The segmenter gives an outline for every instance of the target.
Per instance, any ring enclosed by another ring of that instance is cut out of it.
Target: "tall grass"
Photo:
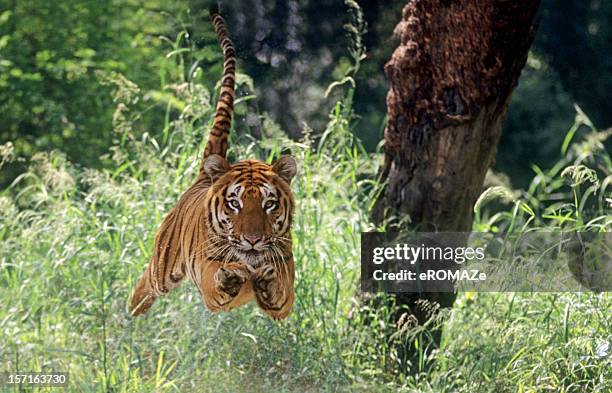
[[[300,165],[293,187],[297,204],[294,228],[294,250],[297,267],[296,302],[292,316],[284,323],[273,322],[252,305],[215,316],[206,310],[190,282],[159,300],[145,317],[132,319],[125,310],[127,300],[151,253],[155,229],[196,175],[199,157],[212,116],[213,94],[188,76],[167,84],[154,97],[177,116],[167,116],[159,138],[132,133],[140,116],[132,105],[148,94],[117,75],[100,75],[104,82],[115,84],[117,107],[113,123],[116,141],[109,153],[115,167],[104,171],[75,167],[58,151],[38,154],[31,162],[30,169],[0,194],[0,361],[3,371],[69,371],[71,392],[300,391],[551,392],[611,392],[612,319],[610,313],[612,298],[606,293],[526,294],[460,294],[455,308],[448,312],[442,348],[428,356],[436,361],[433,369],[408,373],[400,365],[394,342],[415,334],[414,328],[397,331],[390,307],[372,310],[367,323],[351,313],[359,282],[359,232],[372,227],[367,214],[376,189],[375,178],[379,156],[366,154],[350,131],[354,121],[351,82],[343,83],[343,96],[330,111],[328,126],[320,133],[307,129],[301,141],[291,141],[267,118],[263,141],[255,141],[240,129],[233,130],[230,156],[236,159],[255,158],[269,161],[282,150],[290,150]],[[495,207],[484,196],[478,206],[475,230],[491,231],[568,226],[593,230],[610,230],[610,160],[602,144],[605,133],[590,127],[584,138],[574,132],[564,147],[561,163],[549,171],[538,170],[529,191],[506,190],[511,205]],[[12,158],[9,146],[2,149],[2,162]],[[247,77],[242,76],[243,91],[252,91]],[[238,110],[246,111],[246,99],[237,102]]]

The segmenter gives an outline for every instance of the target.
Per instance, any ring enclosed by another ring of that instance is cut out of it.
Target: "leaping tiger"
[[[214,312],[231,310],[255,299],[259,307],[273,319],[284,319],[289,315],[294,299],[294,262],[292,254],[291,222],[294,203],[290,183],[296,172],[296,162],[291,156],[283,156],[271,165],[255,160],[247,160],[232,164],[225,159],[233,110],[236,57],[224,19],[220,15],[217,7],[210,7],[211,20],[224,55],[223,77],[213,125],[202,157],[198,178],[164,219],[155,237],[154,251],[146,270],[136,285],[130,304],[130,311],[133,316],[146,313],[158,297],[177,287],[187,275],[196,285],[207,308]]]

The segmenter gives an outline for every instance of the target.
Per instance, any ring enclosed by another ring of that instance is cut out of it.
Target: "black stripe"
[[[211,132],[209,136],[209,140],[205,148],[204,157],[205,159],[212,151],[225,157],[228,143],[227,136],[230,130],[233,107],[235,80],[234,74],[235,70],[236,59],[235,49],[229,35],[226,23],[222,16],[219,13],[215,4],[210,10],[211,21],[217,35],[218,42],[223,52],[224,59],[223,68],[223,77],[221,83],[221,89],[216,108],[216,112]],[[205,160],[202,160],[201,167],[201,171]],[[218,143],[214,138],[220,139]]]

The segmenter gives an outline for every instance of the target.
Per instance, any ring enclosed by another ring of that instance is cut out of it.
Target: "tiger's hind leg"
[[[135,286],[129,305],[129,311],[132,316],[137,316],[146,313],[151,307],[158,297],[179,286],[185,275],[185,266],[181,259],[180,244],[180,228],[184,211],[180,209],[181,201],[178,206],[172,209],[164,219],[157,232],[155,238],[153,254],[150,259],[147,268]]]
[[[271,317],[276,320],[285,319],[290,313],[294,300],[294,263],[292,258],[280,265],[264,265],[257,269],[253,274],[253,286],[257,303],[262,310]]]
[[[148,269],[141,277],[137,283],[131,298],[129,309],[130,315],[135,316],[142,315],[148,311],[154,303],[157,297],[150,283]]]
[[[181,270],[182,265],[176,265],[171,267],[164,277],[157,278],[161,274],[158,260],[154,256],[149,263],[148,267],[138,281],[133,292],[130,302],[129,311],[132,316],[136,316],[144,314],[150,309],[158,297],[179,286],[184,276]]]
[[[242,305],[252,300],[254,298],[251,280],[251,273],[245,264],[237,262],[223,263],[216,261],[209,261],[204,263],[198,285],[200,289],[206,307],[212,312],[227,311]]]

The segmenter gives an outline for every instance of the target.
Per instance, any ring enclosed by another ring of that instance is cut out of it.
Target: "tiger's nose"
[[[262,240],[262,236],[260,235],[244,235],[245,240],[251,244],[251,245],[255,245],[257,243]]]

